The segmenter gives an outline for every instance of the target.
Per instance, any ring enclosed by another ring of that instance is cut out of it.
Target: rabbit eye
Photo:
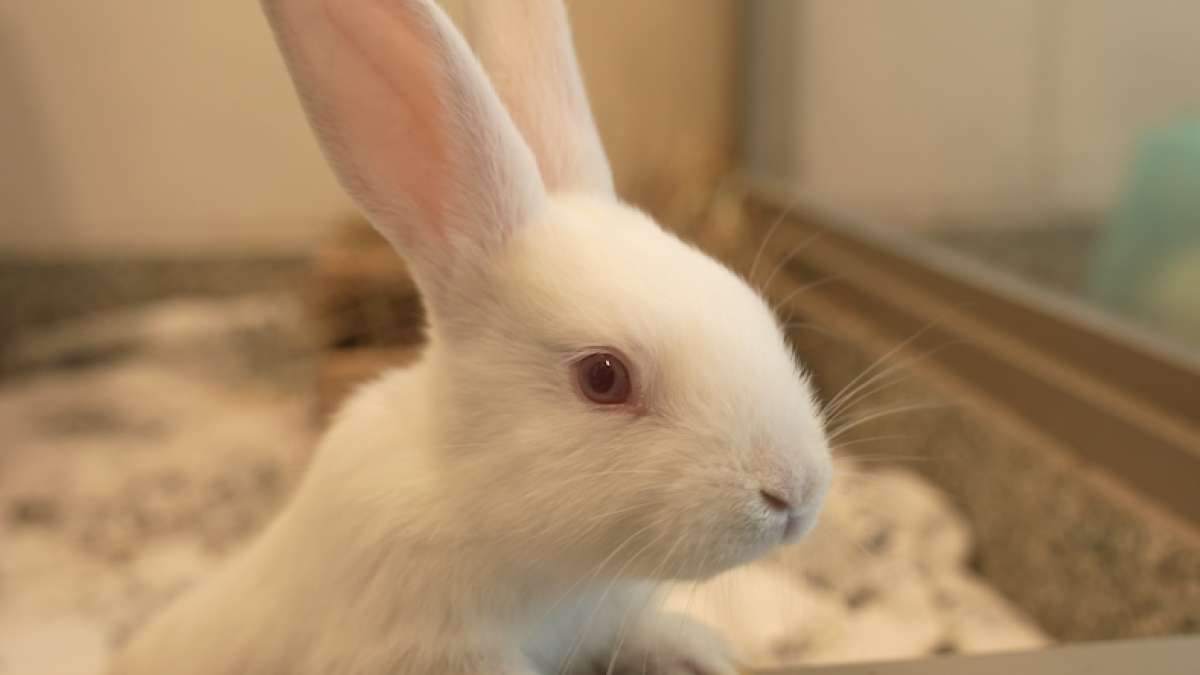
[[[601,404],[619,404],[627,401],[631,392],[631,383],[627,367],[618,357],[608,353],[596,353],[581,359],[576,365],[580,390],[591,401]]]

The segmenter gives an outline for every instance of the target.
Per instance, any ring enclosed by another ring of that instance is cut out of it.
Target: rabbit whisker
[[[780,259],[774,268],[760,287],[765,292],[769,287],[771,282],[780,270],[784,268],[799,252],[824,235],[824,231],[818,230],[810,235],[795,246],[785,255]]]
[[[835,523],[828,523],[828,527],[824,530],[834,537],[829,541],[839,542],[839,545],[850,555],[862,560],[870,560],[878,555],[873,553],[863,546],[861,542],[848,534],[845,530],[834,527]],[[827,514],[841,522],[841,528],[848,528],[848,522],[840,515],[831,511]]]
[[[882,409],[877,409],[855,417],[851,417],[837,426],[828,436],[829,440],[833,441],[853,429],[864,424],[877,419],[901,413],[945,408],[947,404],[939,402],[937,403],[917,404],[898,406]]]
[[[705,552],[701,559],[697,563],[695,570],[691,576],[694,579],[698,579],[700,575],[711,554],[711,549],[706,548]],[[699,582],[693,581],[684,610],[683,614],[688,615],[699,588]],[[675,648],[678,650],[680,644],[682,644],[683,634],[685,627],[685,622],[681,621],[677,635]]]
[[[825,414],[830,418],[835,418],[840,412],[871,395],[876,394],[896,385],[912,379],[910,375],[903,375],[873,388],[864,390],[867,387],[898,370],[903,369],[931,358],[944,349],[959,342],[955,341],[939,345],[921,354],[899,360],[870,378],[860,383],[851,390],[844,389],[842,393],[826,407]]]
[[[884,510],[877,505],[865,500],[843,494],[838,499],[844,503],[868,512],[884,519],[890,519],[894,517],[892,513]],[[838,517],[835,513],[835,517]]]
[[[771,308],[773,314],[778,314],[780,308],[799,295],[821,286],[854,277],[852,273],[841,273],[826,276],[822,278],[807,283],[793,290],[786,295]]]
[[[932,462],[937,461],[943,462],[950,461],[957,461],[957,458],[946,456],[920,457],[883,454],[885,455],[864,455],[861,457],[854,456],[846,459],[845,461],[856,464],[869,463],[898,463]]]
[[[845,398],[847,389],[854,386],[879,365],[889,360],[897,353],[905,348],[934,327],[948,316],[967,307],[970,303],[963,303],[946,309],[908,337],[877,359],[850,382],[830,401],[829,406],[836,406],[841,399]]]
[[[636,614],[631,617],[630,613],[633,607],[631,602],[622,619],[620,628],[606,670],[606,675],[611,675],[630,628],[644,612],[649,603],[656,598],[657,593],[647,593]],[[657,576],[666,566],[686,536],[681,533],[662,560],[651,574],[651,578]],[[676,582],[672,581],[671,586]]]
[[[665,536],[669,530],[665,530],[649,541],[622,566],[610,579],[605,589],[585,623],[568,656],[563,663],[559,670],[559,675],[563,675],[565,671],[574,661],[597,615],[613,589],[621,578],[624,571],[652,546]],[[630,541],[638,534],[649,526],[629,537],[621,546]],[[594,574],[599,572],[600,567],[596,567]]]
[[[614,515],[621,512],[643,507],[652,503],[653,499],[649,499],[614,511],[588,517],[590,524],[582,530],[574,530],[571,535],[576,540],[589,533],[599,526],[604,517]],[[670,487],[673,483],[659,483],[639,487],[639,492],[648,492],[666,487]],[[524,527],[515,530],[514,535],[538,529],[540,526],[536,523],[530,523]],[[541,505],[536,501],[525,501],[526,509],[533,509]],[[556,512],[567,518],[571,517],[564,514],[570,513],[571,509],[563,509]],[[533,497],[541,497],[538,493]],[[664,472],[652,472],[656,473],[666,473]],[[553,497],[558,495],[550,495]]]
[[[796,322],[790,321],[791,316],[790,313],[788,319],[781,324],[781,328],[787,331],[799,329],[806,330],[818,333],[834,339],[840,339],[840,336],[828,329],[809,322]]]
[[[611,551],[608,556],[574,582],[549,606],[538,620],[534,622],[535,626],[541,625],[549,616],[553,610],[577,588],[586,582],[594,581],[606,564],[623,549],[626,545],[643,532],[654,525],[650,524],[635,532],[622,543]],[[540,556],[534,560],[541,560]]]
[[[836,453],[841,451],[848,447],[885,440],[906,440],[914,438],[915,434],[886,434],[862,438],[842,442],[832,446],[830,450]],[[854,462],[867,455],[857,455],[846,453],[844,455],[834,456],[833,461],[835,464],[839,462]],[[881,455],[881,457],[887,457],[887,455]]]
[[[588,521],[600,520],[623,513],[645,507],[653,502],[647,501],[638,503],[615,510],[593,515],[589,517]],[[654,487],[665,487],[671,484],[664,483],[658,486],[651,486]]]
[[[561,481],[544,485],[539,490],[523,495],[526,499],[539,496],[552,490],[568,485],[582,481],[606,476],[617,475],[652,474],[669,475],[670,472],[654,470],[613,470],[609,471],[603,471],[580,475]]]
[[[799,201],[799,196],[793,198],[786,208],[780,212],[768,230],[759,246],[753,259],[751,267],[747,276],[747,283],[752,283],[754,275],[762,255],[776,230],[785,218]],[[763,287],[760,286],[758,290],[763,291]]]
[[[856,480],[877,485],[884,483],[893,483],[899,480],[897,477],[868,471],[869,472],[835,472],[835,478],[844,478],[847,480]],[[841,498],[848,498],[843,495]]]

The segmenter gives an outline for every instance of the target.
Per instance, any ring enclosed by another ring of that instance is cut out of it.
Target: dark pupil
[[[588,375],[588,382],[594,392],[602,394],[609,392],[614,385],[616,378],[616,372],[612,365],[611,359],[606,357],[597,359],[589,370]]]

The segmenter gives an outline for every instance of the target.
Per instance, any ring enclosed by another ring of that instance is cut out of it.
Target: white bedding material
[[[0,621],[0,662],[9,673],[91,675],[102,672],[109,649],[143,616],[210,571],[268,520],[284,500],[315,440],[310,392],[278,377],[277,362],[266,379],[260,358],[299,359],[300,312],[290,299],[272,296],[229,301],[178,301],[87,321],[30,339],[9,353],[34,371],[0,385]],[[753,567],[736,571],[699,586],[678,584],[665,602],[721,629],[754,666],[919,656],[941,651],[979,651],[1039,647],[1049,642],[1036,626],[966,568],[971,535],[940,493],[913,473],[895,469],[869,471],[841,459],[826,515],[808,540]],[[84,368],[61,368],[83,356],[97,362]]]

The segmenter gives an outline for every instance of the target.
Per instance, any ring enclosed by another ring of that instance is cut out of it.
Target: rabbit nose
[[[763,489],[759,491],[763,500],[772,511],[781,512],[786,512],[790,511],[792,506],[790,502],[787,498],[781,496],[777,493]]]

